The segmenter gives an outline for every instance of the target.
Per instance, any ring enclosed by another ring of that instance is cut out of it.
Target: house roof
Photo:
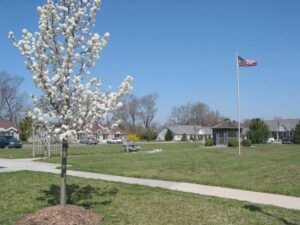
[[[264,122],[266,123],[270,130],[275,132],[279,130],[280,131],[290,131],[295,128],[298,123],[299,123],[300,119],[280,119],[276,120],[276,119],[274,120],[265,120]]]
[[[166,128],[170,130],[171,132],[175,134],[179,134],[181,135],[185,133],[185,134],[190,135],[199,134],[200,130],[202,130],[204,134],[212,134],[212,130],[208,127],[204,127],[197,125],[178,125],[174,126],[167,126]]]
[[[90,130],[90,131],[94,133],[101,132],[105,131],[106,129],[106,128],[99,124],[94,124]]]
[[[212,129],[238,129],[238,124],[229,120],[227,120],[227,119],[219,123],[212,127]]]
[[[0,120],[0,128],[2,128],[4,130],[14,129],[17,130],[17,129],[13,122],[12,122],[8,120]]]
[[[128,133],[119,127],[113,127],[109,130],[111,130],[111,134],[113,135],[118,134],[126,134]]]
[[[209,127],[204,127],[200,128],[203,129],[205,135],[206,134],[211,134],[212,136],[212,129]]]
[[[94,124],[91,128],[87,128],[84,130],[77,131],[80,133],[89,133],[110,134],[114,135],[117,134],[125,134],[127,133],[118,127],[112,127],[104,126],[100,124]]]
[[[90,133],[97,134],[95,133],[104,134],[109,134],[110,132],[110,130],[106,127],[105,127],[100,124],[93,124],[93,126],[91,127],[87,127],[82,129],[77,132],[80,133]]]

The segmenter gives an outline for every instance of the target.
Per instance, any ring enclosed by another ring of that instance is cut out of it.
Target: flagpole
[[[238,49],[236,52],[236,57],[237,73],[237,104],[238,120],[238,157],[240,158],[241,153],[240,138],[241,134],[240,133],[240,80],[239,71],[238,54]]]

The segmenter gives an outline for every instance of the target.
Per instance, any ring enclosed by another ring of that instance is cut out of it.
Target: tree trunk
[[[67,159],[68,141],[65,139],[63,139],[62,147],[61,162],[61,175],[60,192],[60,206],[62,206],[62,207],[66,205],[66,184],[67,160]]]

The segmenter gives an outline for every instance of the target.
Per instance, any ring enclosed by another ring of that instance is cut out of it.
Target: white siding
[[[165,141],[165,136],[167,132],[167,129],[166,128],[162,130],[158,135],[156,140],[159,141]]]

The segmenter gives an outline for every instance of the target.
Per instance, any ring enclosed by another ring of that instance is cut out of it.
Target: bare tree
[[[206,122],[208,115],[210,112],[209,108],[206,104],[199,102],[195,103],[191,106],[191,108],[189,122],[189,124],[198,124],[196,125],[203,124],[203,126]]]
[[[142,133],[146,130],[153,130],[152,124],[156,113],[157,112],[156,105],[157,94],[150,94],[139,98],[133,95],[130,95],[125,98],[123,102],[123,106],[117,111],[114,117],[115,120],[121,119],[127,130],[136,133]]]
[[[202,124],[204,126],[212,126],[225,119],[226,118],[221,115],[220,114],[218,110],[214,111],[209,111],[206,117],[206,121],[205,119]]]
[[[180,106],[179,107],[175,106],[172,108],[171,115],[169,121],[172,124],[188,124],[190,112],[191,110],[191,105],[189,102],[188,104]]]
[[[139,111],[139,100],[136,96],[132,95],[128,95],[124,100],[123,102],[123,106],[117,111],[115,115],[115,119],[121,119],[124,124],[130,128],[128,129],[132,132],[136,132],[136,127],[138,119]]]
[[[209,106],[204,103],[198,102],[194,103],[188,103],[184,105],[178,106],[174,106],[172,109],[171,114],[169,120],[169,124],[195,125],[210,126],[212,126],[224,118],[220,115],[219,111],[214,111],[209,108]]]
[[[143,96],[140,100],[140,108],[139,112],[140,118],[141,118],[144,125],[147,130],[151,127],[151,123],[152,123],[154,118],[157,111],[156,104],[156,100],[158,96],[157,94],[148,94],[150,95]]]
[[[137,129],[136,128],[136,123],[138,118],[139,108],[139,102],[138,98],[134,97],[136,96],[130,95],[128,98],[128,103],[127,101],[129,116],[131,120],[133,130]]]
[[[29,107],[26,100],[26,95],[25,95],[19,91],[20,86],[24,80],[22,77],[17,76],[13,76],[8,73],[4,71],[0,71],[0,119],[4,119],[9,120],[15,123],[16,124],[23,118],[26,113]]]

